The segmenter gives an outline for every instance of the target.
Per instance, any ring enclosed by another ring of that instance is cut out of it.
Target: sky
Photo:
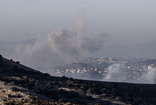
[[[156,11],[155,13],[156,7],[156,0],[95,0],[37,0],[0,0],[0,40],[6,40],[13,41],[26,40],[41,37],[45,37],[49,34],[55,30],[62,29],[72,29],[73,27],[77,27],[79,23],[83,21],[84,26],[85,24],[86,30],[86,37],[95,35],[99,33],[108,33],[111,37],[111,42],[117,44],[121,44],[132,45],[151,41],[156,38],[156,28],[155,30],[156,24]]]
[[[74,59],[78,59],[93,56],[102,56],[106,57],[110,56],[117,57],[141,57],[156,58],[155,51],[155,44],[149,42],[156,41],[156,11],[156,0],[0,0],[0,41],[9,41],[18,42],[25,41],[33,39],[38,40],[32,44],[28,43],[26,46],[20,45],[13,47],[6,47],[0,44],[0,53],[8,58],[12,58],[20,61],[25,64],[33,66],[41,66],[55,64],[61,64],[68,63],[74,60]],[[144,43],[151,43],[140,47],[134,47]],[[126,48],[123,46],[135,46],[132,48]],[[114,47],[107,47],[105,46],[116,46]]]

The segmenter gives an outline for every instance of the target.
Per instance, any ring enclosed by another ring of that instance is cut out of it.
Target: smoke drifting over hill
[[[89,35],[86,35],[84,25],[80,25],[82,26],[77,30],[58,30],[53,32],[46,37],[37,41],[36,42],[34,45],[24,46],[17,47],[15,51],[14,52],[13,57],[16,59],[18,59],[26,64],[33,66],[42,66],[57,65],[62,64],[74,62],[72,61],[75,60],[90,56],[97,51],[100,50],[106,40],[109,36],[109,35],[105,33],[98,35],[94,35],[94,37],[89,37]]]

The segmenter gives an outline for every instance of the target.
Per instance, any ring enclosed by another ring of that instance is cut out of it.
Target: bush
[[[32,95],[30,95],[29,98],[30,99],[33,101],[37,100],[36,99],[36,97]]]
[[[20,91],[18,88],[14,87],[12,87],[11,90],[14,91]]]
[[[20,62],[18,61],[15,62],[18,64],[20,64]]]

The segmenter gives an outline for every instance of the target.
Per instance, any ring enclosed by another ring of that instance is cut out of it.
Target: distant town
[[[50,71],[54,74],[57,74],[63,76],[80,79],[94,80],[98,80],[105,81],[105,80],[121,82],[134,82],[138,83],[141,82],[146,83],[146,81],[146,80],[143,79],[148,79],[147,75],[150,74],[148,73],[154,69],[153,73],[155,73],[156,61],[156,59],[138,58],[121,58],[117,57],[115,58],[111,57],[103,58],[104,57],[98,58],[91,57],[86,59],[81,62],[77,63],[67,64],[66,65],[57,67]],[[152,82],[151,81],[147,81],[147,82],[151,83],[155,82],[155,78],[151,78],[154,79]]]

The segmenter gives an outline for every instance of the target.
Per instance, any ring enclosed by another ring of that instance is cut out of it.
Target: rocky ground
[[[154,84],[131,84],[125,83],[105,82],[94,81],[80,80],[71,78],[63,77],[58,77],[50,76],[49,74],[40,72],[27,67],[22,65],[18,62],[14,62],[13,60],[8,60],[4,58],[0,57],[0,104],[5,105],[57,105],[55,104],[62,105],[62,104],[69,105],[129,105],[155,105],[156,103],[156,85]]]

